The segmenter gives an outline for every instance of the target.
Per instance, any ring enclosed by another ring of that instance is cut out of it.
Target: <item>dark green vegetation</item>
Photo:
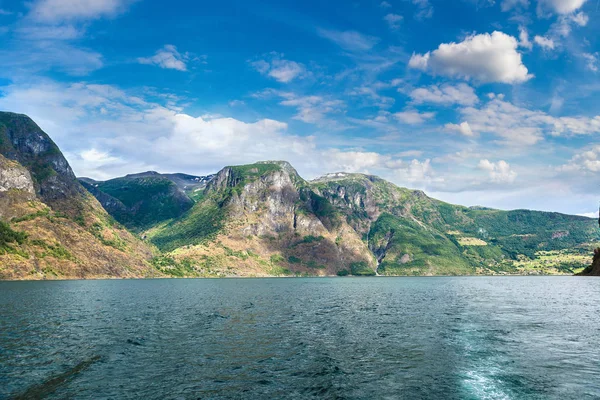
[[[94,194],[104,207],[118,222],[135,231],[140,231],[151,227],[160,222],[178,217],[191,208],[194,203],[183,190],[168,178],[158,175],[154,176],[138,176],[118,178],[103,182],[91,182],[87,180],[80,180],[89,191]]]
[[[14,252],[14,248],[10,245],[14,243],[19,244],[23,244],[27,238],[27,234],[23,232],[13,230],[10,225],[0,220],[0,254]]]

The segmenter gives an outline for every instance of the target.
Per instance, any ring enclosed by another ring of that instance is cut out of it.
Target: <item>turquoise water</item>
[[[471,277],[467,278],[369,278],[82,281],[41,282],[0,282],[0,398],[97,399],[302,399],[311,398],[364,399],[600,399],[600,279],[563,277]]]

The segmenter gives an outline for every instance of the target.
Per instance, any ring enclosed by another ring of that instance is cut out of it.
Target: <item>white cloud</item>
[[[545,50],[552,50],[555,48],[555,44],[553,40],[552,39],[536,35],[534,38],[535,43],[537,44]]]
[[[532,51],[533,45],[529,39],[529,36],[527,30],[521,26],[520,30],[519,39],[519,46],[525,48]]]
[[[542,13],[545,11],[549,11],[554,12],[558,14],[569,14],[581,8],[588,0],[538,0],[538,13]]]
[[[527,8],[529,7],[529,0],[503,0],[501,4],[501,10],[504,12],[509,11],[514,8],[520,7]]]
[[[6,16],[14,14],[10,11],[4,9],[0,9],[0,16]]]
[[[390,29],[395,30],[399,29],[402,21],[404,20],[403,16],[396,14],[392,13],[388,14],[383,18],[387,23],[390,28]]]
[[[125,0],[37,0],[33,5],[29,15],[38,21],[50,23],[73,20],[87,20],[113,16],[124,10],[124,8],[128,5],[129,1]]]
[[[337,31],[333,30],[319,29],[318,31],[319,35],[335,43],[339,46],[346,50],[361,52],[370,50],[379,42],[378,38],[361,34],[361,33],[354,31]]]
[[[478,165],[479,168],[489,173],[490,180],[495,183],[513,183],[517,177],[517,173],[512,170],[510,166],[506,161],[502,160],[495,163],[490,161],[486,159],[481,159]]]
[[[390,3],[386,1],[382,1],[380,4],[380,7],[383,8],[390,8],[391,6],[391,4]]]
[[[408,66],[411,68],[426,71],[428,66],[429,60],[431,55],[429,51],[428,53],[422,55],[413,53],[412,57],[410,58]]]
[[[187,71],[187,66],[186,64],[189,60],[189,54],[182,54],[178,52],[175,46],[171,45],[165,45],[163,48],[158,50],[154,56],[146,58],[138,58],[137,61],[141,64],[155,65],[164,69],[174,69],[180,71]]]
[[[473,131],[481,134],[486,133],[498,136],[502,144],[513,146],[531,146],[541,141],[545,135],[558,136],[588,135],[600,132],[600,115],[594,118],[582,117],[554,117],[541,111],[532,111],[528,109],[516,106],[495,96],[481,108],[467,107],[460,110],[464,120],[468,121],[470,126]]]
[[[578,25],[583,27],[587,25],[589,21],[589,19],[588,15],[583,12],[582,12],[575,14],[570,17],[573,22]]]
[[[467,106],[476,104],[479,100],[472,87],[464,83],[460,83],[456,85],[445,84],[440,86],[434,85],[427,87],[414,89],[409,95],[411,98],[413,103],[417,104],[430,103],[448,105],[458,104],[460,105]]]
[[[469,35],[463,42],[442,44],[435,50],[422,55],[414,54],[409,63],[410,67],[429,71],[434,74],[475,80],[481,82],[496,82],[512,84],[524,82],[532,78],[522,61],[521,54],[517,52],[518,41],[513,37],[498,31],[490,34]]]
[[[582,56],[586,62],[586,66],[589,70],[594,72],[598,72],[599,69],[598,64],[598,53],[590,54],[592,53],[583,53]]]
[[[453,132],[457,132],[464,136],[471,137],[477,136],[476,135],[472,130],[468,122],[463,122],[460,124],[450,124],[450,123],[445,125],[445,130]]]
[[[425,112],[421,113],[417,111],[413,110],[406,110],[408,111],[399,112],[392,114],[396,119],[403,123],[411,125],[417,125],[422,124],[428,120],[434,118],[436,114],[433,112]]]
[[[307,123],[321,125],[333,124],[327,120],[327,115],[341,112],[346,107],[343,101],[327,97],[314,95],[308,96],[299,95],[295,93],[270,89],[266,89],[253,95],[256,98],[263,98],[278,97],[282,99],[278,104],[288,107],[292,107],[296,108],[297,112],[293,119],[299,120]]]
[[[581,171],[585,171],[595,173],[600,172],[600,145],[594,145],[590,149],[582,151],[574,156],[568,163],[558,168],[558,169],[566,172]]]
[[[297,78],[301,78],[307,75],[306,69],[303,64],[283,59],[283,54],[272,52],[269,59],[255,61],[250,63],[259,73],[270,77],[282,83],[288,83]]]

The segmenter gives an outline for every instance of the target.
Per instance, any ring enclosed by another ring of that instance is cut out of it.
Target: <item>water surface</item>
[[[97,399],[272,399],[279,398],[398,399],[600,399],[600,279],[563,277],[464,277],[458,278],[365,278],[74,281],[48,282],[0,282],[0,398]]]

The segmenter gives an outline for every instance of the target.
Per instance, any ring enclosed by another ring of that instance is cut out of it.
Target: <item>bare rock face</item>
[[[329,201],[312,190],[309,184],[300,177],[292,166],[286,162],[260,162],[250,165],[224,168],[207,185],[205,202],[215,202],[224,213],[223,226],[216,238],[203,245],[185,249],[178,249],[176,257],[182,258],[194,265],[217,259],[224,254],[252,254],[257,256],[235,260],[236,268],[224,269],[219,272],[225,275],[254,275],[259,276],[283,274],[334,275],[343,271],[357,270],[352,266],[358,264],[364,265],[363,273],[375,274],[376,261],[356,231],[347,224],[346,220],[338,215]],[[216,261],[210,261],[213,274]],[[195,206],[199,209],[203,207],[201,203]]]
[[[11,190],[15,190],[23,192],[31,196],[28,196],[33,199],[35,194],[34,185],[29,171],[15,162],[11,161],[0,155],[0,195],[4,192]]]

